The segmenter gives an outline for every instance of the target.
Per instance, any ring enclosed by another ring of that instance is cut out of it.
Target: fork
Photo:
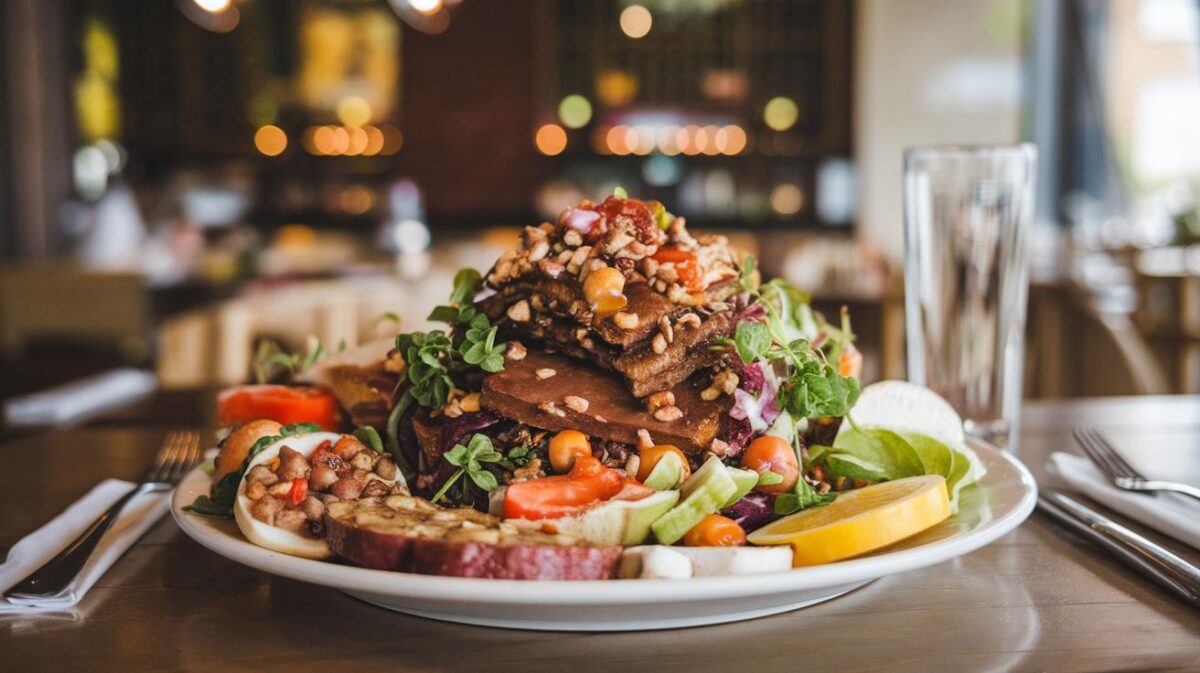
[[[142,494],[169,491],[191,470],[201,457],[198,432],[193,431],[176,431],[169,433],[137,486],[118,500],[62,551],[5,593],[6,597],[33,599],[61,596],[85,565],[100,541],[113,524],[127,503]]]
[[[1074,430],[1074,437],[1090,460],[1110,479],[1115,486],[1123,490],[1146,493],[1159,492],[1175,492],[1200,500],[1200,489],[1185,483],[1146,479],[1127,462],[1120,455],[1098,430],[1090,427],[1080,426]]]

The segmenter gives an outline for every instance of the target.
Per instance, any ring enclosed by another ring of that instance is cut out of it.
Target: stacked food
[[[297,467],[302,446],[314,447],[307,478],[304,503],[262,517],[274,504],[247,504],[253,523],[291,526],[293,534],[307,537],[311,557],[331,553],[363,566],[424,573],[526,579],[597,579],[617,576],[669,577],[768,571],[867,553],[947,518],[960,489],[981,475],[952,409],[923,388],[885,386],[850,424],[841,424],[858,399],[861,361],[845,314],[833,325],[811,310],[805,295],[778,280],[761,284],[752,257],[739,253],[722,236],[695,236],[659,203],[632,199],[620,191],[598,203],[585,202],[562,213],[556,222],[525,228],[518,248],[506,252],[485,275],[468,269],[458,273],[450,300],[430,315],[446,329],[399,334],[392,348],[335,355],[308,371],[307,380],[328,387],[358,430],[348,439],[313,439],[293,426],[263,428],[262,443]],[[233,451],[227,441],[223,464],[242,467],[215,482],[212,498],[195,509],[220,514],[225,503],[251,495],[296,498],[259,451]],[[838,533],[846,542],[815,552],[806,544],[853,520],[871,529]],[[229,420],[249,421],[259,408],[243,400]],[[257,440],[245,424],[235,446]],[[385,483],[394,464],[404,475],[396,484]],[[862,496],[836,500],[839,493],[861,488]],[[304,388],[309,406],[318,388]],[[261,545],[269,536],[246,534]],[[261,387],[240,394],[265,396]]]

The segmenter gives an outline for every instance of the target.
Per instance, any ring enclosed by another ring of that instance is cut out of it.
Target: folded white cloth
[[[1049,459],[1046,470],[1071,488],[1130,518],[1200,550],[1200,502],[1176,494],[1166,493],[1151,495],[1124,491],[1117,488],[1086,458],[1062,452],[1054,452]]]
[[[170,492],[141,494],[128,502],[117,519],[102,539],[87,563],[66,590],[57,596],[35,599],[16,599],[0,600],[0,615],[18,612],[61,611],[78,603],[95,583],[118,559],[132,545],[165,514],[169,506]],[[101,514],[136,485],[127,481],[111,479],[102,482],[48,523],[15,544],[9,551],[5,562],[0,565],[0,595],[52,558],[78,536]]]
[[[6,424],[32,426],[53,425],[79,419],[119,404],[135,400],[154,391],[158,384],[153,373],[131,368],[121,368],[73,381],[44,391],[8,400],[3,407]]]

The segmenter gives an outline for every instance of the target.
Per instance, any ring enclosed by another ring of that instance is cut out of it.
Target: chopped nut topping
[[[701,391],[700,396],[703,401],[712,401],[717,399],[721,394],[720,389],[711,386]]]
[[[655,354],[661,354],[665,352],[668,344],[663,334],[659,332],[654,338],[651,345],[652,349]]]
[[[508,308],[506,315],[515,322],[528,322],[531,316],[530,306],[527,300],[522,299]]]
[[[689,312],[678,319],[675,326],[682,328],[685,327],[698,328],[701,324],[701,319],[697,314]]]
[[[506,352],[506,357],[511,360],[516,361],[523,360],[527,354],[527,350],[521,342],[515,340],[510,341]]]
[[[566,413],[563,409],[559,408],[554,402],[545,402],[538,405],[538,408],[542,411],[558,417],[565,417]]]
[[[544,240],[541,240],[534,245],[530,251],[528,259],[531,263],[535,263],[546,257],[550,250],[550,246],[548,242]]]
[[[593,415],[593,417],[597,422],[604,423],[608,423],[608,422],[607,418],[597,414],[598,415]]]
[[[628,457],[625,464],[624,469],[627,475],[632,476],[637,474],[640,467],[640,458],[637,454],[631,453]]]
[[[653,412],[665,406],[671,406],[675,404],[676,400],[673,392],[668,390],[654,393],[647,398],[647,410]]]
[[[666,340],[668,344],[674,342],[674,332],[672,326],[668,317],[664,315],[659,319],[659,328]]]
[[[637,442],[636,446],[639,451],[644,451],[654,446],[654,443],[648,431],[644,428],[637,431]]]
[[[556,370],[551,368],[540,368],[535,371],[535,374],[538,379],[547,379],[552,377],[556,375]]]
[[[624,312],[617,312],[612,318],[614,323],[620,328],[624,330],[630,330],[634,329],[638,326],[640,321],[638,316],[636,313]]]
[[[713,387],[717,388],[726,395],[732,395],[739,382],[739,377],[731,371],[727,370],[723,370],[714,375],[712,383]]]
[[[728,458],[733,456],[735,452],[732,446],[726,442],[718,438],[714,438],[710,445],[709,451],[720,458]]]
[[[564,234],[563,243],[571,247],[579,247],[583,242],[582,236],[579,232],[572,229],[570,229]]]
[[[578,413],[585,413],[589,406],[589,402],[587,399],[577,396],[570,395],[565,397],[563,401],[567,408]]]
[[[658,409],[653,413],[653,417],[657,420],[665,422],[671,422],[680,419],[683,415],[683,411],[676,406],[665,406]]]

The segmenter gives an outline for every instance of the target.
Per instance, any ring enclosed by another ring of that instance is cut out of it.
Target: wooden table
[[[168,518],[115,565],[73,613],[51,617],[0,617],[0,671],[80,670],[289,671],[471,671],[650,670],[654,671],[743,670],[753,671],[1042,670],[1066,671],[1200,669],[1200,613],[1195,613],[1036,514],[1029,522],[989,547],[941,565],[879,580],[839,599],[793,613],[728,625],[664,632],[609,634],[529,633],[440,623],[384,611],[328,589],[270,576],[229,562],[188,540]],[[162,438],[163,425],[147,426],[129,414],[84,428],[16,438],[0,445],[0,550],[9,547],[106,476],[135,477]],[[1026,407],[1020,452],[1039,477],[1046,453],[1071,448],[1068,431],[1076,423],[1090,423],[1107,430],[1145,472],[1178,474],[1200,484],[1200,397],[1157,397],[1038,403]],[[212,409],[193,396],[194,409]]]

